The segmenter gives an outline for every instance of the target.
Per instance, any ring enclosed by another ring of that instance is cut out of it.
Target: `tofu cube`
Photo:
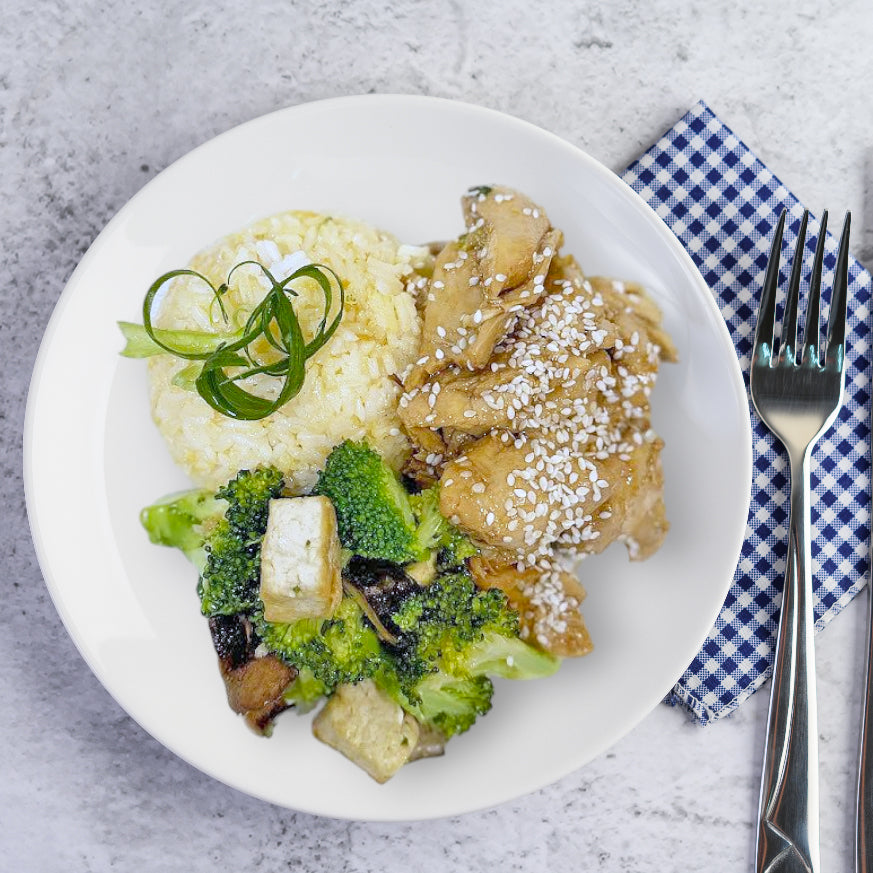
[[[267,529],[261,545],[261,566],[260,597],[264,604],[264,616],[268,621],[287,623],[303,618],[329,617],[334,613],[342,598],[340,543],[338,538],[336,514],[328,497],[279,498],[270,501]]]
[[[364,680],[355,684],[340,685],[313,721],[312,729],[316,738],[337,750],[368,773],[377,782],[384,783],[394,775],[411,757],[419,742],[419,723],[369,680]]]

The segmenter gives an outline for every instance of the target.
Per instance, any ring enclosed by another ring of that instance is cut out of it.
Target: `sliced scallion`
[[[248,260],[237,264],[229,272],[226,281],[216,288],[206,276],[189,269],[172,270],[159,277],[148,289],[143,304],[143,325],[118,322],[127,343],[122,354],[128,357],[144,357],[167,353],[183,359],[203,363],[184,368],[184,375],[178,384],[192,385],[210,406],[225,416],[240,420],[260,420],[270,415],[298,394],[304,383],[306,362],[328,342],[337,330],[343,314],[345,299],[343,283],[331,268],[318,264],[304,265],[280,282],[260,262]],[[241,330],[219,333],[188,330],[168,330],[157,328],[153,324],[155,302],[164,284],[179,276],[192,276],[206,283],[212,291],[225,323],[229,322],[223,299],[236,270],[247,265],[260,269],[269,281],[270,290],[251,312]],[[291,300],[299,295],[290,284],[301,277],[315,280],[324,297],[323,313],[314,333],[309,339],[305,337]],[[249,377],[263,375],[279,380],[279,388],[268,397],[252,392],[238,384]],[[264,340],[269,349],[265,358],[252,348],[257,340]],[[336,313],[331,317],[336,290],[338,299]]]

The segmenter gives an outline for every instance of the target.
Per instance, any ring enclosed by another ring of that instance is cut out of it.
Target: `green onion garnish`
[[[143,326],[120,322],[127,344],[122,354],[129,357],[145,357],[166,352],[182,359],[203,362],[196,376],[191,368],[186,368],[184,383],[191,384],[210,406],[222,414],[238,420],[258,420],[267,417],[298,394],[304,382],[306,362],[330,340],[342,319],[345,299],[342,281],[330,267],[318,264],[305,265],[281,281],[276,280],[269,270],[257,261],[249,260],[237,264],[228,272],[227,280],[217,288],[203,275],[190,269],[172,270],[159,277],[149,288],[143,303]],[[155,298],[165,283],[178,276],[188,275],[200,279],[210,287],[226,324],[228,319],[222,298],[236,269],[249,264],[261,269],[271,284],[269,292],[253,310],[242,329],[221,334],[182,330],[164,330],[154,327],[152,321]],[[324,311],[314,335],[306,341],[290,299],[299,295],[289,284],[305,276],[317,282],[324,296]],[[244,389],[236,383],[260,373],[281,380],[278,395],[272,400]],[[265,340],[270,349],[269,360],[258,357],[251,346],[259,339]],[[328,321],[334,298],[333,284],[338,288],[338,312]]]

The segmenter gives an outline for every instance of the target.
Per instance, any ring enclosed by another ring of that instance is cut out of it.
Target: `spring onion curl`
[[[342,318],[345,300],[343,283],[331,268],[316,263],[302,266],[280,282],[259,261],[247,260],[236,264],[229,272],[226,281],[217,288],[203,275],[191,269],[172,270],[159,277],[149,288],[143,303],[143,329],[153,343],[166,352],[183,359],[204,362],[193,383],[198,393],[214,409],[228,417],[240,420],[257,420],[266,418],[298,394],[305,380],[305,363],[331,339]],[[209,285],[226,324],[229,319],[222,299],[236,270],[247,265],[259,268],[271,283],[270,291],[251,312],[239,336],[220,342],[214,349],[188,342],[173,344],[173,333],[155,328],[152,321],[155,298],[165,283],[179,276],[194,276]],[[324,311],[314,335],[307,342],[290,299],[299,295],[289,284],[302,277],[310,278],[318,284],[324,296]],[[281,380],[281,388],[273,401],[244,389],[237,383],[252,376],[262,374]],[[270,360],[259,359],[251,345],[263,338],[277,356],[270,354]],[[333,284],[338,288],[338,312],[328,324],[328,320],[334,299]]]

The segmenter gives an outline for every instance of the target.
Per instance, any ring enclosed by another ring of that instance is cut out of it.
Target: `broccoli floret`
[[[193,561],[200,571],[198,586],[202,612],[207,616],[228,615],[251,611],[257,607],[260,569],[260,544],[266,529],[270,499],[280,496],[283,486],[283,475],[273,467],[244,470],[212,495],[202,489],[169,498],[143,510],[141,520],[153,542],[178,547]]]
[[[228,505],[207,489],[196,489],[170,495],[141,511],[140,520],[152,543],[179,548],[201,572],[205,566],[207,557],[205,545]]]
[[[469,538],[442,516],[439,509],[439,486],[435,485],[409,498],[417,525],[416,535],[417,549],[423,553],[437,552],[436,566],[441,570],[448,570],[462,565],[466,559],[475,555],[478,551]]]
[[[439,548],[447,537],[451,524],[439,513],[439,487],[435,485],[430,488],[410,496],[410,502],[417,526],[416,537],[418,548],[422,551],[432,551]]]
[[[476,555],[480,552],[468,536],[452,526],[447,539],[441,546],[437,554],[437,565],[440,570],[451,570],[463,565],[466,560]]]
[[[282,472],[272,467],[263,467],[253,471],[243,470],[216,492],[216,497],[227,501],[228,506],[224,516],[231,529],[242,537],[261,537],[265,533],[269,511],[269,501],[280,496],[284,485]]]
[[[555,672],[561,664],[558,658],[528,644],[519,638],[486,630],[480,640],[469,645],[463,652],[466,669],[473,673],[510,679],[532,679],[545,677]]]
[[[373,675],[380,667],[382,660],[387,657],[372,626],[366,621],[360,608],[349,596],[343,598],[335,614],[329,619],[302,619],[288,624],[268,622],[260,615],[254,620],[257,633],[266,647],[298,670],[308,671],[312,678],[323,685],[325,693],[330,693],[340,684],[356,682]]]
[[[408,495],[396,474],[377,453],[363,443],[345,441],[331,451],[314,490],[315,494],[327,496],[333,504],[337,515],[339,536],[342,545],[356,555],[403,564],[424,559],[427,555],[421,552],[416,541],[416,525]]]
[[[333,449],[317,482],[313,493],[326,496],[331,500],[337,514],[339,535],[342,546],[354,555],[404,564],[432,561],[435,567],[446,569],[456,567],[478,552],[471,541],[440,514],[438,485],[416,494],[408,495],[397,475],[378,454],[364,443],[345,441]]]
[[[437,728],[448,737],[469,728],[478,716],[489,710],[492,687],[488,677],[535,678],[550,675],[559,667],[559,660],[524,643],[518,636],[518,615],[510,606],[504,593],[498,590],[479,591],[469,573],[462,571],[439,576],[432,584],[405,600],[391,618],[402,635],[395,654],[396,678],[386,677],[383,682],[384,689],[420,720]]]
[[[417,690],[420,702],[415,708],[419,718],[440,731],[447,739],[472,727],[478,716],[486,714],[490,710],[493,693],[493,684],[487,676],[482,675],[460,678],[444,672],[427,675],[418,685]]]
[[[228,502],[223,520],[217,525],[206,543],[207,562],[197,586],[204,615],[231,614],[250,611],[259,604],[260,546],[267,524],[270,500],[280,496],[283,486],[283,475],[274,468],[262,468],[252,471],[240,471],[237,476],[216,492],[216,497]]]
[[[329,693],[326,685],[315,677],[311,670],[304,668],[299,670],[296,677],[283,694],[284,699],[301,713],[308,712],[324,697]]]
[[[472,643],[481,641],[486,633],[494,633],[511,638],[518,638],[518,615],[508,604],[505,594],[497,589],[483,591],[477,588],[471,576],[463,571],[441,575],[431,584],[403,602],[392,618],[397,627],[415,636],[415,656],[429,664],[452,658],[467,649]]]

